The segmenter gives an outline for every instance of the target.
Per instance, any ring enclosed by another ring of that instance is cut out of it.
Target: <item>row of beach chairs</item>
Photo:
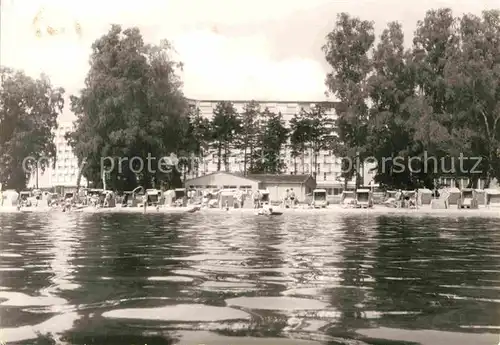
[[[404,202],[399,202],[396,198],[397,191],[387,191],[385,200],[383,204],[396,206],[402,204],[406,207],[415,207],[429,205],[433,208],[449,208],[453,207],[462,208],[478,208],[479,206],[494,207],[500,207],[500,189],[472,189],[466,188],[462,189],[454,188],[448,188],[450,189],[440,190],[440,195],[436,198],[431,190],[427,189],[420,189],[417,191],[403,191],[404,197]],[[342,196],[341,201],[341,205],[355,204],[360,195],[357,194],[366,194],[367,189],[357,191],[345,191]],[[371,192],[368,198],[372,199]]]

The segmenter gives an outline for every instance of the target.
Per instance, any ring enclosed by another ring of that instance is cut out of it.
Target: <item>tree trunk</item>
[[[317,180],[318,172],[318,152],[316,148],[315,147],[313,154],[314,156],[315,176]]]
[[[356,155],[355,159],[356,159],[355,178],[355,188],[357,189],[359,186],[359,171],[360,167],[359,162],[359,157],[357,153]],[[355,151],[357,152],[357,150]]]
[[[245,145],[244,150],[244,167],[243,172],[245,177],[247,174],[247,145]]]
[[[81,164],[80,165],[77,175],[76,188],[76,194],[78,194],[80,187],[81,179],[83,172],[83,170],[86,164],[87,160],[86,158],[84,159],[83,159]]]
[[[250,165],[249,170],[252,171],[253,171],[254,167],[254,149],[253,144],[250,144]]]
[[[303,147],[301,157],[302,170],[302,174],[305,174],[305,150]]]
[[[225,171],[228,172],[229,172],[229,166],[228,159],[229,151],[227,143],[227,140],[226,143],[224,146],[224,157],[223,155]]]
[[[37,161],[36,166],[36,189],[40,188],[39,187],[39,166]]]
[[[490,184],[493,177],[494,171],[492,161],[493,163],[493,152],[490,148],[489,150],[488,159],[488,167],[486,180],[484,188],[486,188],[485,189],[490,187]]]
[[[221,161],[222,149],[222,145],[219,141],[217,149],[218,150],[217,157],[217,171],[220,171],[221,169]]]
[[[169,189],[178,188],[182,186],[181,176],[179,172],[175,169],[173,169],[172,174],[171,173],[169,184],[170,184]]]
[[[151,176],[148,172],[144,172],[141,177],[140,184],[144,189],[150,189],[152,184],[151,182],[152,182]]]
[[[467,188],[476,188],[478,180],[479,180],[478,176],[475,174],[469,176],[469,182],[467,186]]]

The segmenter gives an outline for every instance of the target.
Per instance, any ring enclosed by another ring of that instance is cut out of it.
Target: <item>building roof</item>
[[[265,183],[273,183],[277,184],[284,183],[295,183],[297,184],[304,183],[313,176],[308,174],[300,175],[287,175],[281,174],[277,175],[273,174],[250,174],[245,177]]]
[[[190,181],[205,177],[220,174],[234,176],[240,178],[251,180],[256,182],[260,182],[260,180],[255,179],[249,176],[246,176],[242,174],[234,173],[223,171],[216,171],[214,172],[196,177],[186,180],[185,183],[187,183]]]
[[[287,100],[259,99],[255,100],[245,99],[225,99],[227,100],[219,99],[206,99],[184,98],[189,102],[193,102],[216,103],[221,102],[244,103],[248,103],[252,102],[261,103],[265,103],[288,104],[319,104],[336,106],[341,102],[327,99],[319,100],[304,100],[306,99],[298,100]]]
[[[219,171],[197,177],[184,181],[187,185],[189,182],[200,178],[218,174],[221,174],[233,176],[249,180],[256,182],[268,183],[279,184],[286,183],[299,184],[304,183],[313,176],[309,174],[298,175],[294,175],[276,174],[278,175],[270,174],[251,174],[245,175],[241,174],[222,171]]]

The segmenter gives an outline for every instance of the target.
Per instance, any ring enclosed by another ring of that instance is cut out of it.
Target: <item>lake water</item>
[[[233,213],[198,213],[186,215],[80,214],[53,213],[49,214],[0,214],[0,343],[50,344],[50,332],[57,343],[97,345],[180,344],[243,345],[350,344],[496,345],[500,340],[500,224],[498,219],[404,217],[357,215],[313,214],[270,217]]]

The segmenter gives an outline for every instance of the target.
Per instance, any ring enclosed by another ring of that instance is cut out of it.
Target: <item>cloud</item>
[[[457,15],[461,12],[477,12],[486,8],[493,8],[499,0],[484,0],[476,3],[466,0],[423,0],[403,7],[395,0],[374,1],[368,0],[333,2],[329,0],[209,0],[168,0],[124,1],[95,0],[79,1],[57,0],[6,0],[1,3],[2,8],[0,64],[26,70],[29,75],[36,76],[43,72],[50,76],[54,84],[62,86],[71,94],[82,87],[88,67],[88,59],[92,42],[107,31],[111,23],[118,23],[125,27],[139,26],[147,42],[157,43],[163,38],[171,39],[179,54],[179,59],[185,63],[183,75],[185,93],[188,97],[214,99],[256,99],[296,100],[324,99],[326,69],[319,49],[326,33],[332,27],[338,12],[345,11],[375,21],[379,32],[389,20],[400,20],[403,24],[409,41],[417,19],[422,19],[426,9],[448,6],[453,7]],[[39,25],[45,27],[65,28],[64,33],[54,37],[36,38],[33,19],[42,8],[44,12]],[[79,22],[82,29],[81,37],[74,32],[74,22]],[[380,11],[381,6],[392,8],[394,12]]]
[[[299,100],[323,99],[325,89],[323,80],[325,76],[320,64],[316,61],[291,57],[284,60],[276,61],[271,58],[269,43],[264,36],[259,35],[233,38],[229,38],[211,31],[207,30],[188,33],[175,39],[173,43],[181,59],[185,65],[183,76],[185,83],[185,93],[194,98],[215,99],[236,99]]]
[[[171,40],[185,65],[183,76],[185,93],[188,97],[211,99],[322,99],[324,91],[324,72],[318,62],[293,56],[278,60],[272,58],[270,42],[264,34],[249,36],[236,36],[229,33],[211,31],[218,24],[233,24],[276,18],[292,11],[306,7],[303,1],[291,0],[279,11],[282,1],[271,2],[258,0],[252,3],[223,0],[203,1],[199,0],[134,2],[130,1],[115,2],[94,0],[83,2],[55,0],[11,0],[11,3],[3,4],[1,64],[25,70],[29,75],[36,76],[43,72],[50,76],[54,84],[65,87],[70,94],[81,88],[88,68],[88,59],[92,42],[107,31],[111,23],[119,23],[125,26],[138,25],[147,40],[156,44],[163,37]],[[53,37],[44,34],[40,39],[35,36],[36,26],[32,21],[41,9],[42,15],[38,25],[44,33],[48,25],[65,32]],[[77,21],[83,31],[81,37],[73,30]]]

